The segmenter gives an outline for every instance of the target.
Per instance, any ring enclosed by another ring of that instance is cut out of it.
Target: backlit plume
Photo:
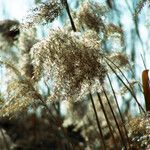
[[[103,63],[103,55],[101,51],[90,43],[94,40],[84,38],[78,33],[69,33],[62,30],[57,30],[51,32],[48,38],[34,45],[31,51],[31,54],[33,58],[33,61],[35,78],[40,78],[41,76],[40,72],[42,71],[45,77],[49,78],[53,84],[52,89],[52,93],[51,98],[60,99],[68,99],[73,98],[78,99],[85,95],[89,89],[89,88],[96,87],[95,84],[103,83],[106,73],[107,72],[105,66],[101,63]]]

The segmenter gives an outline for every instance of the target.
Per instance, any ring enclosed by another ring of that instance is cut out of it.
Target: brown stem
[[[103,91],[107,101],[112,114],[115,122],[120,135],[122,143],[124,146],[126,150],[127,150],[127,148],[126,144],[124,140],[124,136],[121,130],[120,129],[118,122],[116,118],[115,114],[111,105],[108,97],[104,87],[102,86]]]
[[[52,119],[56,124],[57,122],[57,120],[53,114],[48,106],[47,107],[46,100],[42,98],[42,97],[36,90],[33,86],[31,82],[26,79],[25,81],[22,81],[28,84],[30,86],[31,90],[35,91],[36,93],[37,98],[41,101],[42,104],[48,112],[52,118]],[[61,130],[66,138],[67,138],[68,142],[68,145],[71,149],[72,147],[72,143],[69,138],[67,134],[66,133],[65,129],[62,125],[61,123],[60,126]]]
[[[105,117],[106,121],[108,125],[108,127],[110,131],[114,144],[116,150],[118,150],[117,141],[116,141],[111,127],[110,122],[108,118],[107,114],[102,101],[100,94],[97,92],[98,99],[100,104]]]
[[[106,59],[117,68],[122,75],[129,85],[134,95],[136,95],[134,93],[134,89],[133,88],[130,84],[130,83],[127,78],[119,67],[111,60],[107,57],[105,55],[105,59]],[[107,62],[106,61],[106,63],[107,63]]]
[[[63,0],[63,2],[65,5],[67,13],[69,17],[72,28],[74,32],[76,32],[76,28],[72,17],[70,11],[69,6],[67,0]]]
[[[111,89],[112,90],[115,101],[115,102],[117,106],[120,117],[122,122],[125,133],[127,140],[127,141],[129,145],[130,148],[130,144],[128,136],[127,130],[124,124],[125,123],[123,117],[123,116],[119,107],[119,106],[115,92],[115,91],[112,84],[111,80],[108,74],[107,73],[107,77],[109,81]]]
[[[106,150],[106,147],[103,134],[102,131],[98,117],[98,116],[94,102],[93,98],[91,93],[89,93],[90,99],[91,100],[93,109],[95,114],[97,125],[99,130],[100,136],[100,144],[102,141],[102,148],[105,150]]]
[[[132,88],[131,90],[122,79],[116,72],[110,64],[106,61],[105,61],[107,64],[115,74],[119,80],[120,80],[130,93],[132,95],[136,102],[139,108],[140,111],[140,113],[142,109],[143,113],[146,113],[144,109],[138,101],[134,92],[133,90],[132,92]],[[129,83],[129,85],[130,85],[130,84]]]

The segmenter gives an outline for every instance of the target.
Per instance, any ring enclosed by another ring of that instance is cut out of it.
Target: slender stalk
[[[56,102],[53,102],[53,105],[56,112],[59,117],[61,116],[60,109],[60,103],[58,102],[54,103]]]
[[[123,117],[123,116],[119,107],[119,106],[115,92],[114,88],[113,87],[112,83],[108,74],[107,73],[107,77],[109,81],[111,89],[112,90],[115,101],[115,102],[117,106],[120,117],[122,122],[125,133],[127,140],[127,141],[130,147],[129,137],[128,139],[128,137],[127,130],[124,124],[125,123]]]
[[[69,6],[67,0],[63,0],[63,2],[65,5],[67,13],[69,17],[72,28],[74,32],[76,32],[76,28],[72,17],[70,11]]]
[[[36,93],[36,98],[40,100],[42,104],[45,108],[52,118],[52,119],[56,124],[57,122],[57,121],[55,117],[48,106],[47,107],[46,101],[37,91],[33,85],[34,84],[30,81],[32,80],[27,79],[26,76],[22,76],[19,70],[16,69],[16,67],[7,62],[0,61],[1,64],[4,64],[13,70],[14,72],[20,80],[21,82],[27,84],[31,89],[33,91]],[[61,125],[60,127],[64,135],[64,137],[65,135],[68,141],[68,145],[69,143],[70,148],[72,148],[72,144],[69,138],[68,139],[68,135],[67,135],[65,130],[63,126]]]
[[[133,88],[130,84],[130,83],[127,78],[119,67],[112,61],[107,57],[104,58],[106,59],[116,67],[122,75],[129,85],[134,95],[135,95]]]
[[[114,144],[116,150],[118,150],[117,142],[115,138],[111,127],[110,122],[108,118],[107,114],[104,107],[100,94],[97,92],[98,99],[100,104],[105,117],[106,121],[108,125],[108,127],[110,131]]]
[[[141,57],[145,70],[147,70],[146,63],[144,61],[143,55],[141,53]]]
[[[116,72],[110,64],[106,61],[107,64],[115,74],[117,77],[123,84],[131,94],[135,100],[139,108],[140,112],[141,112],[142,109],[143,113],[146,113],[144,109],[138,101],[136,97],[134,92],[130,89],[122,79]],[[129,85],[130,85],[130,84],[129,83]]]
[[[42,104],[48,112],[52,118],[53,121],[57,123],[57,121],[55,117],[48,106],[47,107],[46,100],[45,101],[42,97],[36,90],[33,86],[31,82],[26,79],[25,81],[22,81],[28,84],[30,86],[31,90],[35,91],[36,93],[37,98],[41,101]],[[68,135],[67,135],[65,130],[63,126],[60,124],[60,127],[62,132],[66,138],[67,138],[69,147],[72,148],[72,144],[69,138],[68,139]],[[69,150],[69,148],[67,149]]]
[[[127,0],[125,0],[127,6],[130,12],[133,17],[134,25],[135,23],[135,31],[137,34],[137,36],[141,44],[143,52],[144,52],[144,44],[140,35],[138,25],[138,16],[134,16],[135,10],[132,11],[132,10]]]
[[[124,146],[126,150],[127,150],[126,142],[125,142],[123,133],[122,132],[120,129],[118,122],[116,118],[115,114],[111,105],[108,97],[104,87],[103,86],[102,84],[102,88],[107,101],[112,114],[115,122],[120,135],[122,143]]]
[[[99,131],[100,135],[99,133],[100,137],[100,143],[102,143],[102,149],[106,150],[106,147],[103,134],[102,131],[98,117],[98,116],[94,102],[93,98],[91,93],[89,93],[90,99],[92,103],[92,105],[95,115],[97,124]]]

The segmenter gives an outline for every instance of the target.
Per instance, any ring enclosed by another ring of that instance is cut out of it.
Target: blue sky
[[[0,20],[8,18],[11,19],[16,19],[22,21],[22,20],[26,15],[28,10],[33,6],[34,6],[34,1],[32,0],[0,0],[0,7],[1,5],[0,14]]]

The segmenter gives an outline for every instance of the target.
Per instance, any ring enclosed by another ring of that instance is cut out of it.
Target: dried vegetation
[[[126,75],[127,71],[131,71],[130,59],[126,54],[122,52],[125,45],[124,32],[120,25],[116,25],[112,22],[108,20],[113,5],[109,6],[93,1],[87,1],[82,2],[77,10],[72,13],[66,0],[53,0],[41,3],[35,8],[31,10],[24,23],[20,24],[18,21],[8,20],[0,22],[0,35],[2,39],[0,47],[4,57],[0,57],[0,61],[1,67],[5,69],[4,76],[8,77],[4,84],[5,90],[0,95],[0,121],[1,131],[6,130],[6,133],[1,135],[5,142],[4,149],[61,149],[77,150],[82,149],[90,150],[91,149],[150,149],[150,124],[149,113],[145,114],[145,110],[138,101],[133,85]],[[129,111],[127,103],[127,111],[122,112],[118,100],[125,100],[122,93],[118,94],[115,88],[114,81],[117,83],[116,79],[117,78],[120,89],[124,88],[126,93],[132,97],[131,99],[135,102],[140,110],[142,115],[129,121],[127,116],[132,115]],[[49,28],[49,32],[48,36],[42,39],[38,39],[36,32],[36,25],[40,23],[44,24],[51,23],[66,10],[69,20],[66,19],[65,25],[59,29],[53,29]],[[146,2],[140,1],[135,11],[137,16]],[[112,45],[112,49],[108,50],[107,45]],[[10,54],[8,58],[8,53],[13,54],[13,58]],[[7,142],[11,143],[8,148]],[[116,42],[120,43],[115,47]]]

